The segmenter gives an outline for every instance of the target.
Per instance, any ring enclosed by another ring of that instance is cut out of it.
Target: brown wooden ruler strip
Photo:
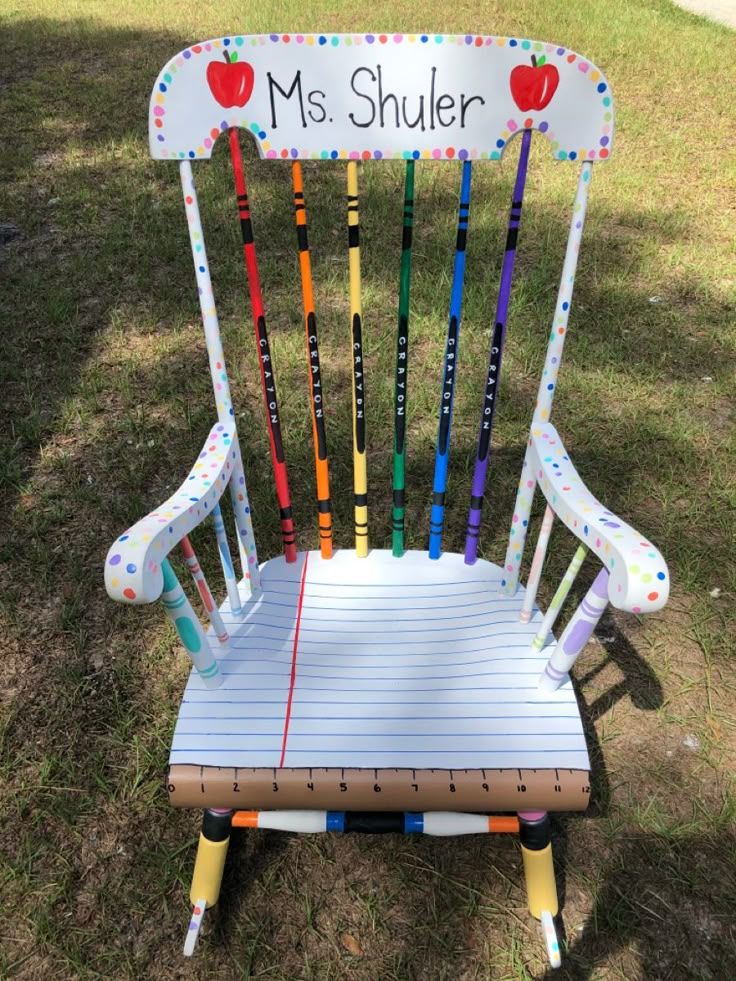
[[[167,777],[167,790],[171,804],[180,807],[227,807],[260,810],[298,808],[340,810],[481,811],[582,811],[587,807],[590,797],[589,771],[568,769],[449,769],[285,768],[231,768],[177,764],[170,767]]]

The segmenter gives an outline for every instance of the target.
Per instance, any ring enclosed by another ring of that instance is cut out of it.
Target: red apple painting
[[[521,111],[540,110],[545,108],[549,103],[554,95],[559,83],[559,74],[557,69],[554,65],[546,64],[545,55],[538,59],[532,54],[532,65],[518,65],[511,71],[510,80],[510,87],[513,100]]]
[[[252,66],[246,62],[238,62],[236,52],[230,57],[229,53],[224,51],[224,62],[214,61],[209,63],[207,67],[207,81],[213,96],[220,105],[227,108],[236,106],[243,107],[249,100],[253,90],[254,82],[254,72]]]

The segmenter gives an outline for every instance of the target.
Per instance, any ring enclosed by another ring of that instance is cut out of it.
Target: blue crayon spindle
[[[440,558],[449,459],[451,428],[459,342],[465,267],[465,255],[471,187],[471,162],[466,160],[463,164],[458,219],[456,249],[454,263],[442,390],[441,394],[430,522],[429,557],[436,560]]]

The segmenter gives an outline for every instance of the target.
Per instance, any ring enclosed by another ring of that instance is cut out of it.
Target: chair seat
[[[578,705],[569,680],[554,694],[541,693],[536,686],[553,641],[538,655],[530,647],[542,617],[536,608],[529,624],[518,622],[524,590],[509,598],[501,591],[502,568],[482,560],[466,566],[462,555],[444,553],[436,562],[416,550],[396,559],[389,551],[373,550],[366,559],[343,549],[325,561],[318,552],[300,553],[295,564],[276,557],[262,565],[262,595],[245,598],[242,615],[235,618],[227,601],[220,609],[231,639],[217,654],[224,684],[209,690],[193,670],[186,687],[171,748],[169,789],[172,803],[232,806],[232,798],[246,806],[297,806],[346,807],[344,771],[349,771],[349,797],[360,783],[360,799],[381,810],[399,798],[418,810],[418,795],[447,809],[482,809],[491,786],[494,808],[582,809],[587,803],[589,762]]]

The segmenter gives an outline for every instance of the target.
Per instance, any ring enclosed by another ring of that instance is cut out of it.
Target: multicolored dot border
[[[534,128],[545,136],[556,159],[562,161],[604,161],[611,156],[613,131],[613,104],[609,86],[599,69],[577,53],[553,44],[525,39],[481,35],[377,34],[352,35],[346,34],[291,34],[286,33],[252,36],[236,35],[192,45],[170,61],[161,74],[151,99],[151,122],[162,158],[175,160],[208,158],[215,142],[222,132],[235,127],[245,129],[257,139],[264,160],[384,160],[388,159],[419,160],[500,160],[508,143],[516,133],[526,128]],[[166,98],[179,70],[192,58],[215,51],[229,51],[231,60],[236,61],[240,52],[251,47],[287,44],[329,48],[384,45],[388,43],[412,45],[455,45],[469,48],[508,47],[532,54],[541,54],[574,64],[589,79],[601,101],[604,120],[597,146],[568,150],[561,149],[555,133],[546,120],[537,121],[525,115],[508,119],[504,130],[496,141],[496,150],[480,150],[476,147],[432,146],[387,152],[377,149],[349,150],[339,147],[311,150],[294,146],[275,147],[264,125],[240,115],[229,115],[203,135],[197,145],[184,151],[170,151],[165,146],[164,122]]]

